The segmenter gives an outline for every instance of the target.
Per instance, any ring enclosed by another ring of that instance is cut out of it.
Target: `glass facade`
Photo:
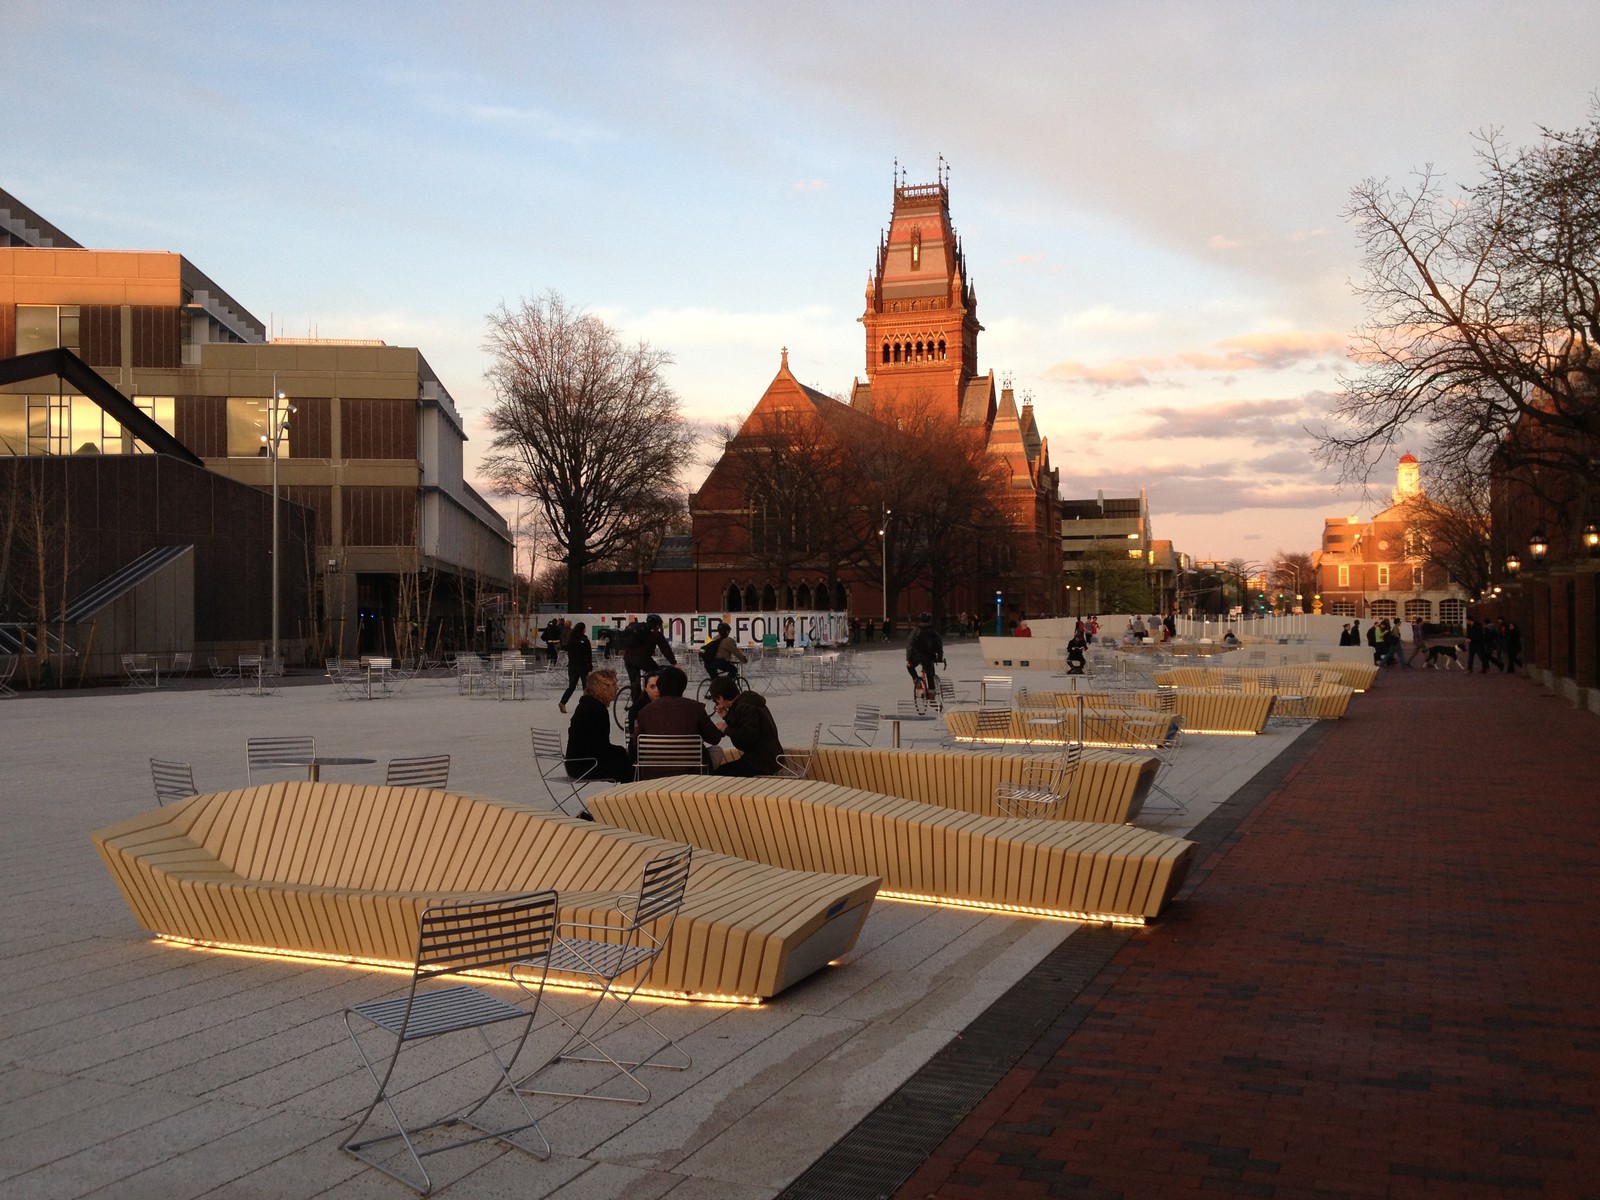
[[[266,440],[272,415],[269,397],[229,397],[226,403],[227,457],[268,457]],[[292,437],[287,436],[281,439],[279,453],[281,457],[293,457]],[[287,421],[289,414],[288,409],[279,409],[278,420]]]
[[[94,401],[81,395],[63,394],[0,394],[0,454],[22,456],[81,454],[133,454],[150,452]],[[134,403],[169,433],[175,429],[174,397],[134,397]]]

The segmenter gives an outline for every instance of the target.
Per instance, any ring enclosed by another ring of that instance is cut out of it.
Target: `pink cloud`
[[[1068,382],[1083,382],[1102,387],[1131,387],[1148,385],[1149,381],[1138,363],[1132,360],[1120,360],[1097,366],[1071,361],[1056,364],[1046,372],[1047,377]]]

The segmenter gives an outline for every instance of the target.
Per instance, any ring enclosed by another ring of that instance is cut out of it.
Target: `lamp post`
[[[1536,566],[1542,563],[1549,548],[1549,543],[1542,528],[1535,531],[1529,539],[1529,552]]]
[[[1003,591],[997,590],[995,596],[995,608],[996,614],[995,621],[996,625],[995,636],[999,637],[1003,636]]]
[[[1582,534],[1582,540],[1589,558],[1600,557],[1600,526],[1594,522],[1590,522],[1585,525]]]
[[[887,537],[887,530],[893,510],[885,507],[883,511],[883,520],[879,532],[881,547],[881,567],[882,571],[881,582],[884,636],[887,641],[889,611],[887,583],[888,550]]]
[[[693,560],[694,580],[695,610],[697,616],[700,611],[700,560],[699,556],[700,546],[700,539],[692,539],[691,546]]]
[[[296,411],[294,405],[285,405],[286,396],[278,388],[278,374],[274,371],[268,409],[267,429],[260,438],[272,461],[271,634],[270,660],[276,665],[280,654],[280,584],[279,521],[279,459],[283,442],[289,430],[288,416]]]

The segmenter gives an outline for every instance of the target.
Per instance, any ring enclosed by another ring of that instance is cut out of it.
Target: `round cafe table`
[[[370,757],[348,756],[315,755],[278,758],[273,761],[277,763],[289,765],[305,765],[308,769],[308,781],[315,782],[320,781],[320,769],[325,766],[335,767],[373,764],[376,760]]]

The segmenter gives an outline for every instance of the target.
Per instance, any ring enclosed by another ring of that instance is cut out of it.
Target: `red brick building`
[[[1011,615],[1059,612],[1061,592],[1059,478],[1028,401],[1018,405],[1009,385],[997,386],[993,371],[979,373],[977,299],[950,216],[947,184],[896,186],[889,228],[880,241],[865,293],[865,378],[853,380],[846,404],[796,379],[784,351],[778,372],[691,502],[692,536],[670,541],[641,588],[640,604],[660,609],[735,611],[834,608],[867,618],[883,613],[884,545],[889,551],[890,612],[901,616],[931,605],[934,591],[944,612],[991,610],[999,591]],[[1009,535],[969,546],[952,536],[919,577],[896,587],[893,495],[884,514],[826,488],[806,494],[807,468],[815,478],[842,441],[896,428],[911,420],[947,423],[950,442],[966,442],[999,461],[1006,482]]]

